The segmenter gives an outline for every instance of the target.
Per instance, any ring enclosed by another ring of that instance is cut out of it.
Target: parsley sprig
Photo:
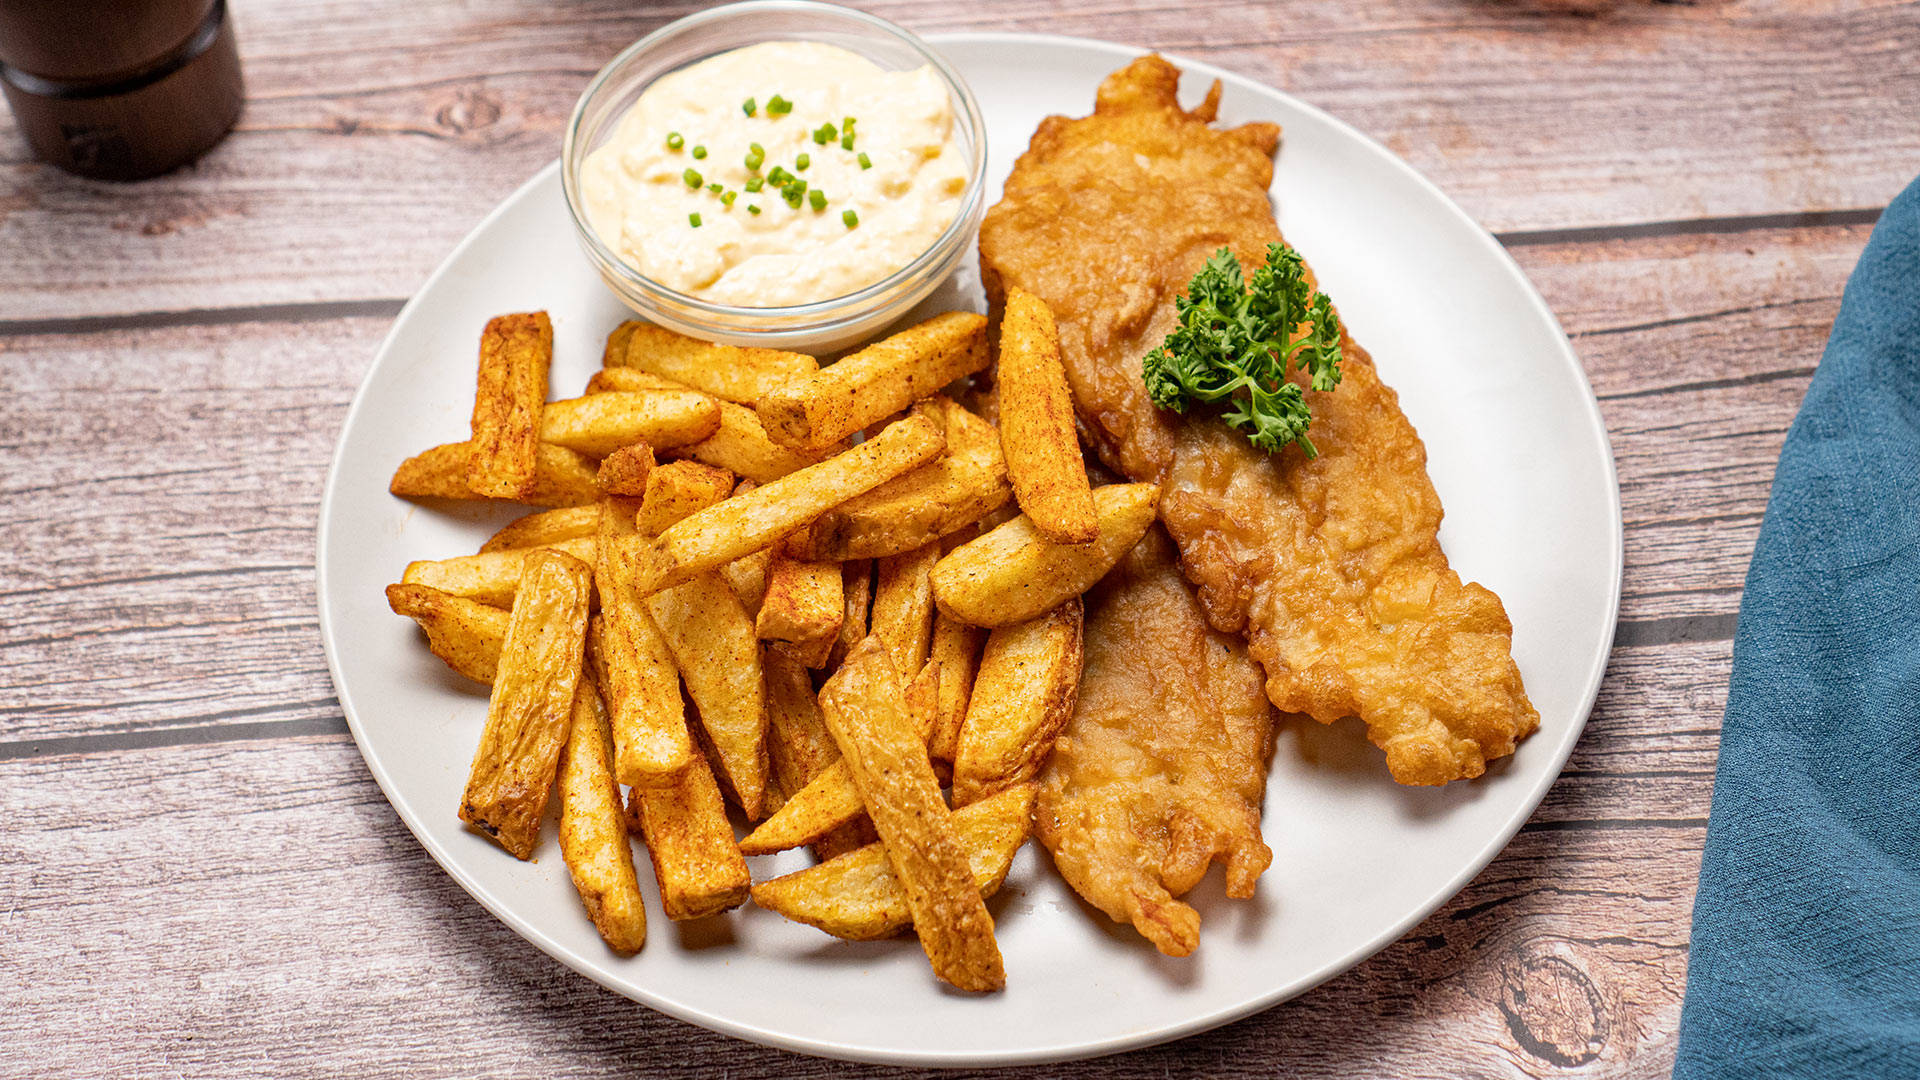
[[[1310,459],[1318,454],[1307,434],[1310,417],[1301,386],[1287,378],[1291,371],[1304,370],[1314,391],[1332,390],[1340,382],[1340,324],[1327,296],[1308,284],[1300,254],[1278,241],[1269,245],[1265,263],[1254,271],[1249,284],[1232,252],[1222,247],[1191,280],[1186,294],[1175,301],[1180,325],[1143,360],[1143,377],[1150,397],[1157,406],[1184,413],[1192,403],[1226,403],[1221,419],[1247,434],[1253,445],[1270,453],[1296,442]]]

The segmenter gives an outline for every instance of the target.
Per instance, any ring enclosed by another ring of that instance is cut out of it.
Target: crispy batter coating
[[[1275,715],[1262,693],[1260,672],[1239,638],[1211,630],[1176,565],[1172,544],[1157,525],[1090,595],[1084,638],[1085,661],[1076,708],[1042,776],[1034,827],[1064,877],[1080,895],[1118,921],[1130,922],[1165,954],[1185,957],[1197,946],[1200,916],[1176,897],[1196,886],[1216,857],[1225,863],[1228,895],[1248,898],[1273,855],[1261,836],[1260,821]]]
[[[1425,470],[1425,448],[1362,348],[1343,339],[1343,383],[1332,392],[1307,394],[1319,459],[1308,461],[1296,446],[1269,457],[1202,409],[1183,416],[1154,408],[1141,381],[1141,358],[1176,325],[1175,298],[1212,252],[1226,245],[1250,271],[1279,234],[1267,199],[1279,129],[1269,123],[1214,130],[1218,86],[1195,111],[1179,108],[1176,67],[1148,56],[1111,75],[1100,88],[1093,117],[1045,119],[981,229],[983,279],[996,308],[1010,287],[1029,289],[1053,308],[1078,416],[1104,462],[1133,479],[1163,484],[1160,512],[1213,626],[1245,633],[1275,705],[1327,721],[1358,714],[1401,784],[1438,784],[1479,775],[1539,724],[1511,655],[1511,627],[1499,598],[1478,584],[1462,583],[1436,541],[1443,510]]]

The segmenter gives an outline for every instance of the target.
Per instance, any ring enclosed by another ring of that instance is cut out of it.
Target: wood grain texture
[[[384,801],[345,734],[314,626],[313,535],[324,472],[347,402],[402,299],[487,210],[553,157],[578,87],[638,34],[701,5],[473,0],[460,6],[252,0],[236,7],[250,100],[238,131],[196,167],[132,187],[81,182],[30,162],[9,124],[0,132],[0,744],[0,1006],[10,1019],[0,1075],[36,1075],[778,1076],[907,1075],[767,1051],[664,1018],[574,976],[490,917],[431,862]],[[1920,165],[1920,5],[1819,0],[1296,0],[1286,3],[1191,0],[892,0],[863,6],[920,30],[1011,29],[1096,36],[1201,57],[1296,93],[1388,144],[1504,237],[1571,335],[1599,398],[1618,463],[1627,528],[1623,622],[1594,714],[1560,781],[1508,849],[1442,910],[1370,961],[1296,1001],[1207,1035],[1111,1059],[1027,1073],[1079,1077],[1661,1077],[1672,1065],[1692,901],[1742,581],[1779,450],[1874,214]],[[1287,740],[1352,740],[1339,726],[1290,730]]]
[[[1085,35],[1194,55],[1297,94],[1387,143],[1497,232],[1884,206],[1920,163],[1920,73],[1902,60],[1920,51],[1920,9],[1911,4],[1858,5],[1819,1],[1679,4],[1624,0],[1300,0],[1293,2],[1010,0],[989,4],[898,0],[862,5],[920,30],[1016,30]],[[250,100],[236,133],[193,168],[141,184],[131,200],[118,185],[82,182],[29,162],[16,132],[0,126],[0,245],[12,262],[0,320],[406,296],[483,213],[558,155],[563,125],[585,80],[629,41],[698,5],[479,0],[461,5],[256,0],[236,12]]]

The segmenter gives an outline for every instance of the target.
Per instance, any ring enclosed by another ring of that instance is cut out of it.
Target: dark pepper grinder
[[[218,142],[238,118],[243,100],[241,72],[226,0],[0,0],[0,83],[18,125],[36,157],[78,175],[109,180],[132,180],[159,174],[194,159]]]

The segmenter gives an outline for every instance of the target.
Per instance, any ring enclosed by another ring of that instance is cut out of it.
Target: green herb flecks
[[[754,117],[757,111],[757,103],[755,99],[751,97],[743,102],[742,106],[743,113],[748,117]]]
[[[860,152],[857,157],[858,164],[862,170],[867,170],[873,167],[872,161],[866,152]]]
[[[693,189],[697,189],[703,185],[704,179],[700,173],[692,168],[689,168],[683,171],[682,178],[688,188]]]
[[[843,210],[842,219],[846,227],[850,229],[856,227],[859,222],[858,214],[852,209]]]
[[[1185,294],[1175,301],[1180,324],[1143,361],[1143,378],[1150,397],[1158,406],[1182,413],[1193,403],[1225,403],[1222,420],[1246,434],[1253,445],[1270,453],[1296,442],[1310,459],[1318,454],[1307,434],[1310,416],[1301,386],[1287,378],[1292,371],[1304,371],[1313,390],[1326,392],[1340,384],[1340,324],[1327,296],[1308,284],[1300,255],[1286,244],[1272,243],[1263,264],[1247,280],[1231,251],[1221,248],[1192,279]]]
[[[808,195],[809,204],[814,211],[821,211],[825,209],[827,204],[827,196],[822,190],[815,188]]]
[[[691,156],[697,160],[704,159],[708,156],[708,151],[704,145],[695,145],[691,151]]]
[[[766,106],[766,112],[770,117],[785,115],[791,112],[794,104],[781,96],[777,94],[770,98]]]
[[[684,145],[684,138],[679,132],[670,132],[666,137],[666,145],[670,150],[679,151]]]
[[[701,227],[702,223],[701,215],[698,212],[689,214],[689,222],[691,227],[696,228]]]

